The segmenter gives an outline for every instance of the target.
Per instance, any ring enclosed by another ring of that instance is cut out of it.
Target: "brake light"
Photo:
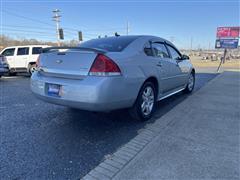
[[[5,63],[6,61],[6,60],[5,56],[0,55],[0,63]]]
[[[37,69],[40,65],[40,55],[39,55],[36,62],[36,67]]]
[[[89,75],[100,76],[112,76],[121,75],[121,72],[117,64],[112,60],[108,57],[102,54],[98,54],[93,63],[90,69],[89,74]]]

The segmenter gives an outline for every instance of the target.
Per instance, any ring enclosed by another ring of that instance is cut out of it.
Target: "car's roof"
[[[151,40],[155,41],[155,40],[163,42],[168,42],[166,43],[170,44],[174,46],[171,42],[163,38],[157,36],[147,35],[139,35],[139,38],[142,38]]]
[[[163,38],[161,38],[156,36],[148,35],[121,35],[119,36],[115,36],[100,38],[90,40],[85,43],[88,43],[89,41],[93,42],[96,41],[100,41],[101,43],[101,40],[112,42],[116,40],[120,40],[119,42],[121,42],[121,39],[124,41],[128,39],[129,38],[130,42],[131,40],[131,43],[127,45],[124,49],[125,53],[126,51],[130,52],[128,53],[140,50],[142,50],[144,46],[145,46],[147,42],[165,42],[171,45],[171,46],[175,47],[171,42]],[[84,44],[85,42],[84,42],[84,43],[79,45],[80,46]]]
[[[166,42],[174,46],[171,42],[163,38],[157,36],[149,35],[122,35],[118,36],[114,36],[108,37],[104,37],[105,40],[105,38],[108,39],[112,39],[112,40],[116,39],[120,39],[125,38],[123,39],[129,38],[134,39],[135,37],[135,40],[142,38],[142,39],[151,40],[158,40],[164,42]]]
[[[143,41],[147,41],[160,42],[165,42],[173,46],[174,47],[176,46],[171,42],[163,38],[157,36],[149,35],[122,35],[124,36],[120,36],[116,37],[115,36],[111,37],[107,37],[110,38],[124,38],[128,37],[133,38],[135,37],[136,39],[134,41],[142,39]]]
[[[100,39],[120,39],[125,38],[123,39],[128,38],[134,39],[135,37],[135,39],[142,38],[151,38],[149,39],[154,38],[159,38],[165,40],[165,39],[155,36],[149,35],[121,35],[117,36],[112,36],[108,37],[98,38],[95,40]]]

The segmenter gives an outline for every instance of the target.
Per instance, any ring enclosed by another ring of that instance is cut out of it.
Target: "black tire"
[[[135,119],[140,121],[144,121],[149,120],[152,116],[156,108],[157,94],[156,89],[153,83],[151,82],[145,82],[141,89],[135,102],[132,108],[130,109],[129,110],[131,116]],[[152,109],[149,114],[146,115],[142,110],[143,98],[143,94],[147,87],[148,87],[152,88],[154,96],[153,100],[153,104]]]
[[[194,91],[195,81],[195,72],[194,74],[193,70],[189,76],[188,83],[185,89],[184,88],[184,92],[188,94],[191,93],[192,93],[193,89]],[[190,87],[190,79],[192,75],[193,81],[193,83]]]
[[[28,67],[28,71],[30,75],[32,75],[34,67],[35,68],[36,68],[36,64],[29,64]]]
[[[8,75],[11,76],[16,76],[18,74],[15,72],[9,72]]]

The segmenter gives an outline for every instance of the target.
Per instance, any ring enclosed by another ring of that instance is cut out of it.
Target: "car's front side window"
[[[167,46],[168,48],[172,57],[172,59],[178,60],[181,59],[181,54],[174,48],[168,45]]]
[[[7,49],[3,51],[2,55],[5,56],[13,56],[14,54],[15,48],[9,48],[11,49]]]
[[[165,45],[162,43],[153,43],[152,46],[152,48],[154,52],[156,57],[165,58],[169,58],[169,55]]]

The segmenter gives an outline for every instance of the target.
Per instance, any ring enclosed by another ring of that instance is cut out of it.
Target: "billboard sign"
[[[215,48],[222,48],[233,49],[238,47],[238,41],[240,40],[236,39],[217,39],[215,44]]]
[[[240,27],[218,27],[217,30],[217,38],[238,38],[240,34]]]

